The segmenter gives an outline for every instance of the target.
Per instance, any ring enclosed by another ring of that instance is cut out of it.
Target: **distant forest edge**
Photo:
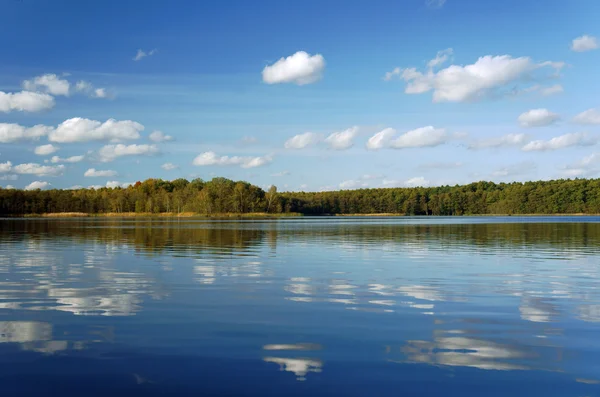
[[[238,182],[223,178],[215,178],[209,181],[177,179],[172,181],[149,179],[126,188],[112,188],[68,190],[30,190],[0,189],[0,215],[11,216],[54,213],[73,214],[182,214],[214,215],[223,214],[273,215],[278,214],[327,215],[370,214],[423,215],[441,215],[562,214],[600,214],[600,179],[559,180],[516,183],[478,182],[460,186],[447,186],[423,188],[382,188],[317,192],[278,192],[274,186],[267,191],[246,182]]]

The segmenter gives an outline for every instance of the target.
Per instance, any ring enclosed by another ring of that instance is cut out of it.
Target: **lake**
[[[485,396],[600,396],[600,217],[327,218],[322,217],[268,220],[128,219],[0,219],[0,379],[3,395],[146,396]]]

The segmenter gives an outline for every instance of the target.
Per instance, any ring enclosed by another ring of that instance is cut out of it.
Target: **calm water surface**
[[[294,219],[241,221],[112,219],[54,220],[0,220],[0,383],[3,395],[105,396],[109,395],[274,396],[600,396],[600,218],[509,218],[468,218]]]

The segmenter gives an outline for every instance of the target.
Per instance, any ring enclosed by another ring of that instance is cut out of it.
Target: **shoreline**
[[[46,219],[55,218],[271,218],[294,217],[299,217],[303,215],[296,213],[277,214],[267,213],[226,213],[204,214],[192,213],[188,212],[182,213],[136,213],[132,212],[122,213],[88,213],[69,212],[65,213],[24,214],[22,215],[10,216],[10,218],[48,218]]]
[[[226,213],[204,214],[187,212],[181,213],[135,213],[131,212],[125,213],[93,213],[93,214],[73,212],[67,212],[63,213],[25,214],[21,215],[5,216],[8,218],[20,218],[33,219],[31,218],[58,219],[89,218],[206,218],[245,219],[266,218],[331,217],[338,217],[342,218],[355,217],[369,218],[384,217],[388,218],[395,217],[438,218],[456,218],[501,217],[583,217],[600,216],[600,214],[572,213],[573,214],[481,214],[459,215],[409,215],[398,213],[380,213],[358,214],[337,214],[307,215],[299,213]]]

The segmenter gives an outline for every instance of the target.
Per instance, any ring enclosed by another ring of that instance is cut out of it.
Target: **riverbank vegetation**
[[[246,182],[229,180],[224,178],[215,178],[210,181],[177,179],[173,181],[150,179],[125,188],[80,189],[74,190],[30,190],[0,189],[0,216],[15,216],[29,214],[61,216],[85,216],[89,215],[118,216],[158,215],[169,216],[240,216],[272,216],[276,214],[329,215],[363,214],[368,215],[422,215],[551,214],[600,214],[600,179],[561,180],[513,183],[478,182],[460,186],[447,186],[424,188],[386,188],[315,192],[289,192],[279,193],[274,186],[267,191]]]

